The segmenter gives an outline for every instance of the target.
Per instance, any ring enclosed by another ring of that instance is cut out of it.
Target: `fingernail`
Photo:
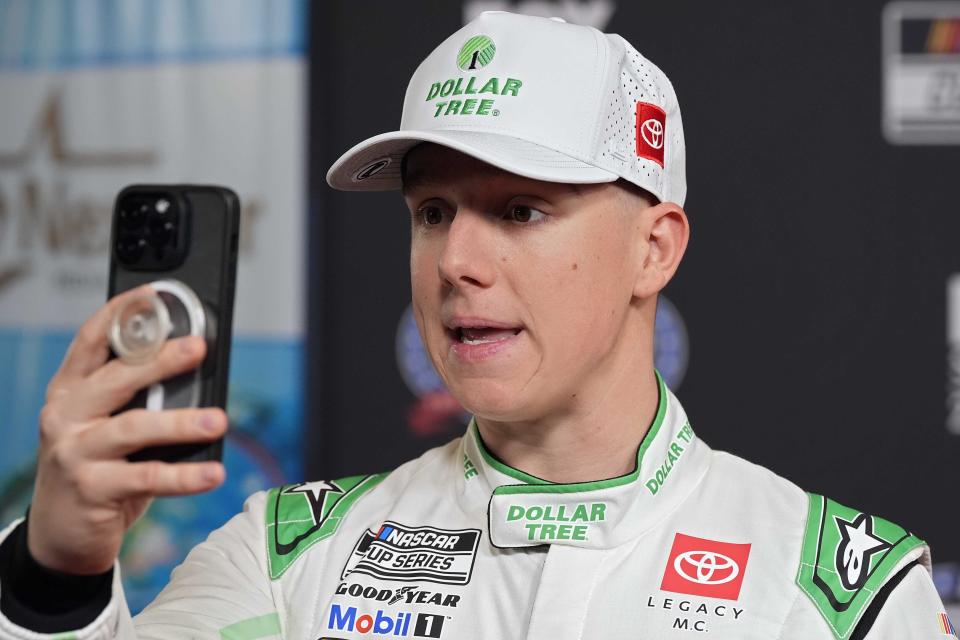
[[[219,481],[220,475],[219,469],[214,466],[209,466],[204,468],[202,472],[202,476],[204,481],[211,484]]]
[[[215,415],[211,413],[203,413],[200,418],[200,427],[204,430],[211,433],[216,432],[218,427],[217,421]]]
[[[190,354],[194,352],[195,348],[195,342],[193,338],[185,338],[180,340],[180,348],[182,352],[186,354]]]

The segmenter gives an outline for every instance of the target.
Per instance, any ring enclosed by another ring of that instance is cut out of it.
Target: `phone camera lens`
[[[150,236],[151,244],[156,247],[160,247],[166,245],[172,237],[174,229],[174,224],[168,220],[159,219],[150,221]]]
[[[122,208],[119,215],[121,221],[126,228],[133,229],[139,228],[144,222],[146,218],[146,214],[142,207],[135,207]]]
[[[189,208],[173,193],[160,189],[156,191],[139,191],[126,194],[121,200],[116,211],[114,254],[120,262],[143,271],[160,271],[172,268],[182,263],[186,253],[184,244],[189,218]]]
[[[127,236],[120,239],[117,243],[116,248],[117,254],[120,260],[125,263],[136,262],[141,256],[147,244],[144,239],[131,236]]]

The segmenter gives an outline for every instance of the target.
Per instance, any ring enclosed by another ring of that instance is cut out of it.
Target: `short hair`
[[[658,204],[662,201],[645,188],[639,186],[623,178],[619,178],[615,181],[617,185],[636,196],[643,199],[651,206]]]

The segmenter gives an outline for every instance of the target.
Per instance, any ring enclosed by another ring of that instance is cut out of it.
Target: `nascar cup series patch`
[[[272,580],[278,579],[294,561],[315,543],[334,534],[344,516],[359,499],[383,480],[389,474],[383,474],[354,476],[332,481],[320,481],[281,486],[270,490],[267,500],[266,517],[266,533],[270,576]]]
[[[383,580],[402,581],[422,581],[450,584],[466,584],[470,581],[481,533],[479,529],[448,530],[431,527],[411,527],[387,520],[376,533],[368,530],[359,539],[344,568],[341,578],[345,580],[351,573],[366,574]]]

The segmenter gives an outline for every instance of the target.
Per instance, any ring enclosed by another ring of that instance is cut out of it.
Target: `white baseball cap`
[[[537,180],[577,184],[609,182],[622,178],[652,193],[660,200],[683,204],[686,193],[684,134],[676,94],[667,76],[619,35],[602,33],[594,28],[569,24],[557,18],[542,18],[495,11],[485,12],[445,40],[419,65],[407,87],[399,130],[371,137],[345,152],[327,172],[327,182],[340,190],[391,190],[401,188],[401,162],[407,151],[424,141],[449,147],[509,172]]]

